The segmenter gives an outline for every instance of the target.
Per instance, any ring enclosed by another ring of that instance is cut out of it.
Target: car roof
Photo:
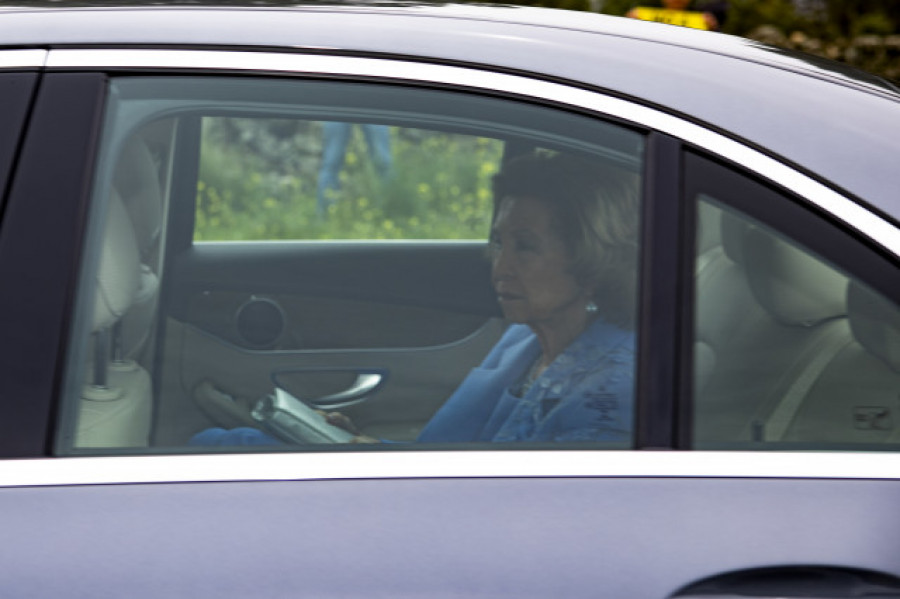
[[[243,2],[80,2],[43,0],[11,3],[0,8],[0,46],[23,48],[33,47],[141,45],[191,47],[203,46],[265,48],[406,56],[534,74],[550,79],[574,82],[653,105],[729,134],[810,172],[879,209],[895,221],[900,221],[900,169],[896,168],[896,156],[900,154],[900,93],[890,83],[868,74],[816,57],[796,54],[737,37],[590,13],[522,7],[412,2],[339,2],[299,4],[269,1]]]

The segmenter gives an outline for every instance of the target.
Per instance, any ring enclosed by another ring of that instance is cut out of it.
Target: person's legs
[[[334,195],[340,187],[339,176],[344,160],[352,129],[351,123],[337,122],[323,122],[323,148],[317,186],[317,214],[322,215],[326,213],[328,207],[334,200]]]
[[[369,152],[376,170],[380,177],[385,178],[389,176],[392,166],[392,153],[389,127],[385,125],[365,124],[362,127]]]

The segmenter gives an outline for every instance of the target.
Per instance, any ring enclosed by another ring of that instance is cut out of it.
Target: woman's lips
[[[523,299],[521,295],[511,293],[507,292],[497,292],[496,296],[497,296],[498,301],[502,302],[506,302],[519,300]]]

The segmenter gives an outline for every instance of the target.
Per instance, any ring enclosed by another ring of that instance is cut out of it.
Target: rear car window
[[[334,81],[214,77],[137,77],[113,79],[94,188],[56,448],[60,454],[244,451],[312,451],[423,448],[508,448],[552,445],[620,449],[633,446],[638,240],[644,134],[600,119],[518,101],[452,91]]]
[[[797,201],[727,168],[692,158],[691,198],[696,210],[695,290],[693,356],[692,446],[701,449],[816,449],[896,450],[900,444],[900,306],[871,285],[891,280],[877,275],[873,282],[862,276],[878,258],[810,211],[786,212]],[[780,208],[764,222],[767,205]]]

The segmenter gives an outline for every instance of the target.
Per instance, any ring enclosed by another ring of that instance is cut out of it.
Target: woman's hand
[[[359,431],[358,429],[349,417],[342,413],[338,412],[326,412],[319,410],[317,410],[325,419],[328,424],[342,429],[355,435],[359,435]]]
[[[382,441],[378,439],[365,435],[359,435],[350,440],[350,444],[371,444],[382,443]]]
[[[365,435],[361,435],[358,429],[349,417],[342,413],[338,412],[332,412],[328,413],[320,411],[326,421],[333,426],[340,428],[354,435],[349,443],[358,444],[381,443],[381,440]]]

